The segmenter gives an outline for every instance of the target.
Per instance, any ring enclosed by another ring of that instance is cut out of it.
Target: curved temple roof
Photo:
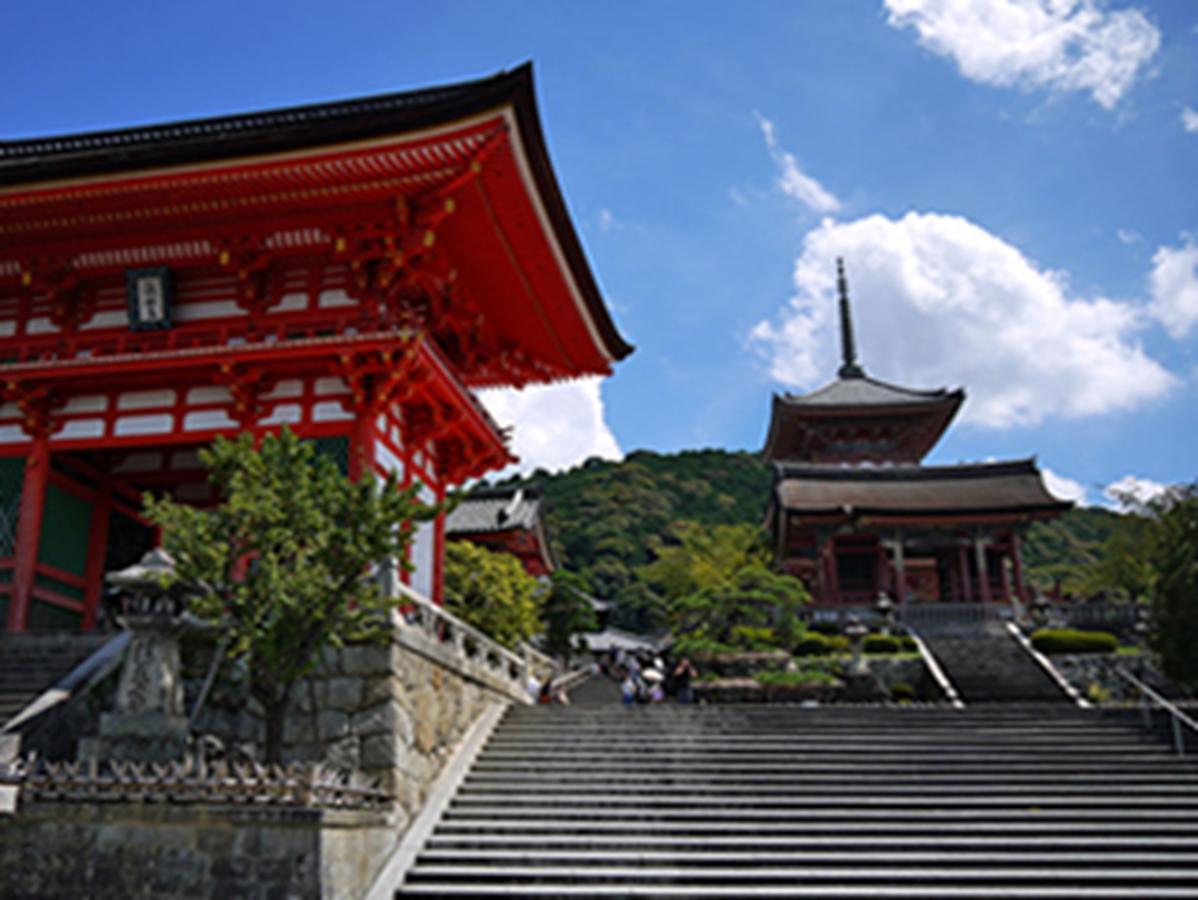
[[[775,501],[786,511],[803,515],[895,515],[933,517],[942,514],[963,514],[1061,512],[1074,504],[1054,498],[1045,487],[1040,472],[1032,459],[1006,462],[944,466],[847,467],[835,465],[775,464]]]
[[[488,325],[497,329],[505,357],[524,359],[524,381],[548,381],[604,372],[633,349],[621,337],[603,301],[551,167],[535,103],[530,63],[489,78],[440,87],[245,114],[65,136],[0,142],[0,287],[28,273],[27,260],[41,258],[44,246],[75,242],[72,266],[120,251],[120,234],[134,235],[144,244],[147,235],[189,232],[194,249],[196,229],[209,222],[218,236],[223,227],[270,214],[321,238],[332,247],[332,226],[352,228],[395,212],[396,197],[442,204],[435,240],[451,249],[458,282],[484,309]],[[462,354],[463,378],[473,386],[509,383],[494,370],[471,369],[469,353]]]

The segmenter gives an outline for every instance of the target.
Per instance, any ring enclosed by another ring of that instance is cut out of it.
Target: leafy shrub
[[[686,636],[677,640],[671,649],[673,653],[679,657],[686,656],[701,658],[707,658],[736,652],[736,648],[712,639],[700,636]]]
[[[730,635],[732,644],[737,648],[752,651],[768,651],[776,648],[774,629],[766,627],[743,625],[733,626]]]
[[[1089,653],[1114,653],[1118,647],[1118,639],[1110,633],[1098,631],[1084,631],[1069,629],[1056,629],[1044,628],[1032,633],[1031,642],[1036,649],[1046,654]]]
[[[827,636],[820,633],[809,631],[803,638],[796,642],[793,652],[798,656],[815,656],[838,653],[843,653],[849,650],[849,640],[842,635]]]
[[[901,643],[897,637],[879,634],[867,634],[863,640],[863,651],[868,654],[888,654],[900,652]]]
[[[910,702],[917,699],[917,694],[913,686],[906,682],[896,682],[890,686],[890,697],[893,701],[900,702]]]
[[[817,669],[806,669],[797,671],[764,671],[754,674],[754,679],[762,685],[775,686],[791,686],[803,684],[836,684],[837,680],[833,674]]]
[[[831,620],[822,620],[809,623],[808,628],[808,632],[815,632],[827,636],[839,635],[841,631],[841,627],[838,622]]]

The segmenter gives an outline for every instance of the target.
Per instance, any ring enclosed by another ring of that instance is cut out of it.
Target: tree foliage
[[[453,541],[446,546],[444,562],[444,591],[446,608],[493,639],[509,647],[540,632],[542,627],[537,596],[538,584],[524,569],[516,557],[506,553],[496,553],[466,541]]]
[[[597,623],[585,580],[576,574],[559,568],[551,577],[550,588],[544,602],[543,615],[545,626],[545,649],[552,655],[560,658],[568,663],[573,648],[571,642],[575,635],[595,630]]]
[[[778,648],[791,651],[806,632],[799,613],[809,598],[801,582],[792,577],[774,572],[758,562],[751,562],[720,579],[674,599],[670,608],[673,629],[683,649],[718,649],[724,647],[736,650],[765,650]]]
[[[411,534],[405,523],[428,519],[437,511],[416,501],[416,487],[400,490],[392,477],[380,484],[369,478],[353,483],[333,463],[285,427],[279,435],[265,435],[257,446],[248,432],[235,440],[220,439],[199,454],[222,501],[208,511],[147,494],[145,504],[148,518],[162,529],[163,546],[175,559],[177,578],[199,592],[191,606],[196,615],[220,625],[228,639],[227,653],[245,663],[250,694],[262,705],[266,718],[266,757],[272,762],[280,759],[283,724],[293,685],[313,669],[324,646],[377,631],[393,601],[383,595],[370,567],[388,559],[404,559]]]
[[[1198,485],[1174,489],[1147,505],[1149,536],[1146,546],[1155,577],[1152,590],[1150,639],[1153,649],[1159,654],[1165,674],[1177,682],[1193,689],[1198,689],[1198,590]]]

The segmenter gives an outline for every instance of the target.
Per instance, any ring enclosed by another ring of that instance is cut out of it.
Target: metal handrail
[[[1142,701],[1141,706],[1146,730],[1151,727],[1151,722],[1148,701],[1150,700],[1170,714],[1171,718],[1174,747],[1179,756],[1185,754],[1185,745],[1181,725],[1185,725],[1198,734],[1198,722],[1186,714],[1174,704],[1149,686],[1122,668],[1116,668],[1116,672],[1138,690]]]

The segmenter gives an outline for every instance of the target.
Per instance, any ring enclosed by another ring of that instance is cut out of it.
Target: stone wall
[[[37,803],[24,806],[19,817],[0,816],[0,899],[43,900],[87,897],[91,900],[133,900],[137,898],[221,898],[225,900],[318,900],[322,897],[362,897],[400,836],[392,816],[381,812],[127,803]]]
[[[373,776],[396,802],[383,812],[245,805],[237,806],[192,803],[88,801],[20,803],[15,814],[0,814],[0,898],[116,897],[193,898],[361,898],[396,849],[456,746],[485,709],[499,703],[530,702],[519,659],[454,628],[452,620],[436,620],[436,627],[398,627],[390,644],[361,644],[326,650],[315,673],[296,688],[285,730],[284,761],[322,761]],[[260,718],[233,683],[223,699],[205,709],[194,731],[219,737],[232,755],[239,743],[261,746],[264,729]]]

